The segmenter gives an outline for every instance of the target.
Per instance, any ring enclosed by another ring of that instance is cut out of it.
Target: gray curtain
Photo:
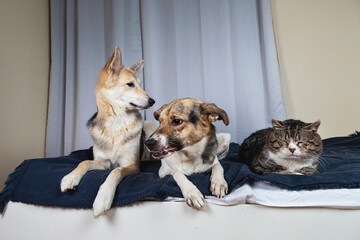
[[[145,0],[141,1],[127,0],[109,0],[105,1],[93,0],[51,0],[51,74],[46,149],[46,156],[56,156],[70,153],[72,150],[87,148],[93,144],[86,128],[86,122],[96,110],[96,106],[93,91],[100,70],[111,55],[115,45],[121,49],[125,66],[130,66],[141,59],[145,60],[144,74],[141,78],[145,89],[156,101],[156,105],[144,113],[145,119],[153,119],[152,113],[162,105],[176,98],[185,97],[192,97],[215,103],[229,114],[230,125],[226,127],[220,123],[216,124],[218,132],[228,132],[232,134],[232,141],[239,143],[253,131],[268,126],[272,117],[281,120],[285,118],[285,110],[281,87],[269,0],[209,0]]]

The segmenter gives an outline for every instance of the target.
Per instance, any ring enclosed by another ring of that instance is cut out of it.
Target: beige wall
[[[360,0],[272,0],[272,6],[276,40],[282,76],[284,80],[289,107],[291,117],[308,121],[323,120],[319,132],[323,138],[334,136],[346,135],[360,129]]]
[[[25,159],[32,158],[43,157],[44,153],[48,87],[49,63],[49,4],[48,0],[1,0],[0,5],[0,112],[1,116],[0,129],[0,190],[4,186],[3,184],[8,174],[12,172],[17,165]]]

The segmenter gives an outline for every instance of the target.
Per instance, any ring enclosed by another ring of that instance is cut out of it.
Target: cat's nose
[[[289,151],[292,153],[294,153],[296,149],[294,148],[289,148]]]

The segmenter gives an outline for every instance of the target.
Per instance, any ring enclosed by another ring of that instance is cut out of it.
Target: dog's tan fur
[[[142,90],[138,76],[143,69],[144,61],[142,60],[130,68],[123,67],[120,49],[116,47],[112,56],[99,74],[99,78],[95,88],[95,94],[98,110],[96,114],[89,120],[87,125],[94,143],[93,148],[94,160],[87,160],[80,163],[77,168],[63,178],[60,186],[62,192],[75,188],[87,171],[98,169],[113,169],[105,181],[100,188],[93,204],[93,212],[96,217],[106,212],[111,206],[117,186],[124,177],[132,173],[139,171],[140,140],[143,129],[143,122],[138,109],[146,109],[154,104],[154,100],[149,97],[147,93]]]
[[[145,143],[149,149],[153,153],[153,157],[162,159],[162,165],[159,171],[160,178],[170,173],[179,186],[187,204],[196,209],[201,209],[204,205],[204,198],[198,189],[187,179],[185,175],[212,170],[211,181],[211,190],[212,194],[218,197],[222,197],[227,193],[228,187],[223,175],[223,170],[218,160],[217,154],[227,148],[230,142],[230,134],[224,134],[215,135],[215,126],[211,123],[218,120],[223,120],[225,125],[229,125],[229,120],[225,111],[219,108],[214,104],[207,104],[200,100],[189,98],[178,99],[166,104],[154,113],[155,119],[159,120],[160,124],[158,128]]]

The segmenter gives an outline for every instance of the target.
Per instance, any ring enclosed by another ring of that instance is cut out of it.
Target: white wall
[[[17,165],[25,159],[43,157],[44,153],[48,87],[49,63],[49,4],[48,0],[1,0],[0,7],[0,112],[1,116],[0,129],[0,190],[3,188],[7,175],[12,172]]]
[[[289,105],[290,117],[307,121],[314,121],[318,119],[322,121],[319,131],[323,138],[347,135],[360,129],[360,8],[360,0],[272,0],[272,7],[276,40],[282,76],[286,86],[286,92]]]

